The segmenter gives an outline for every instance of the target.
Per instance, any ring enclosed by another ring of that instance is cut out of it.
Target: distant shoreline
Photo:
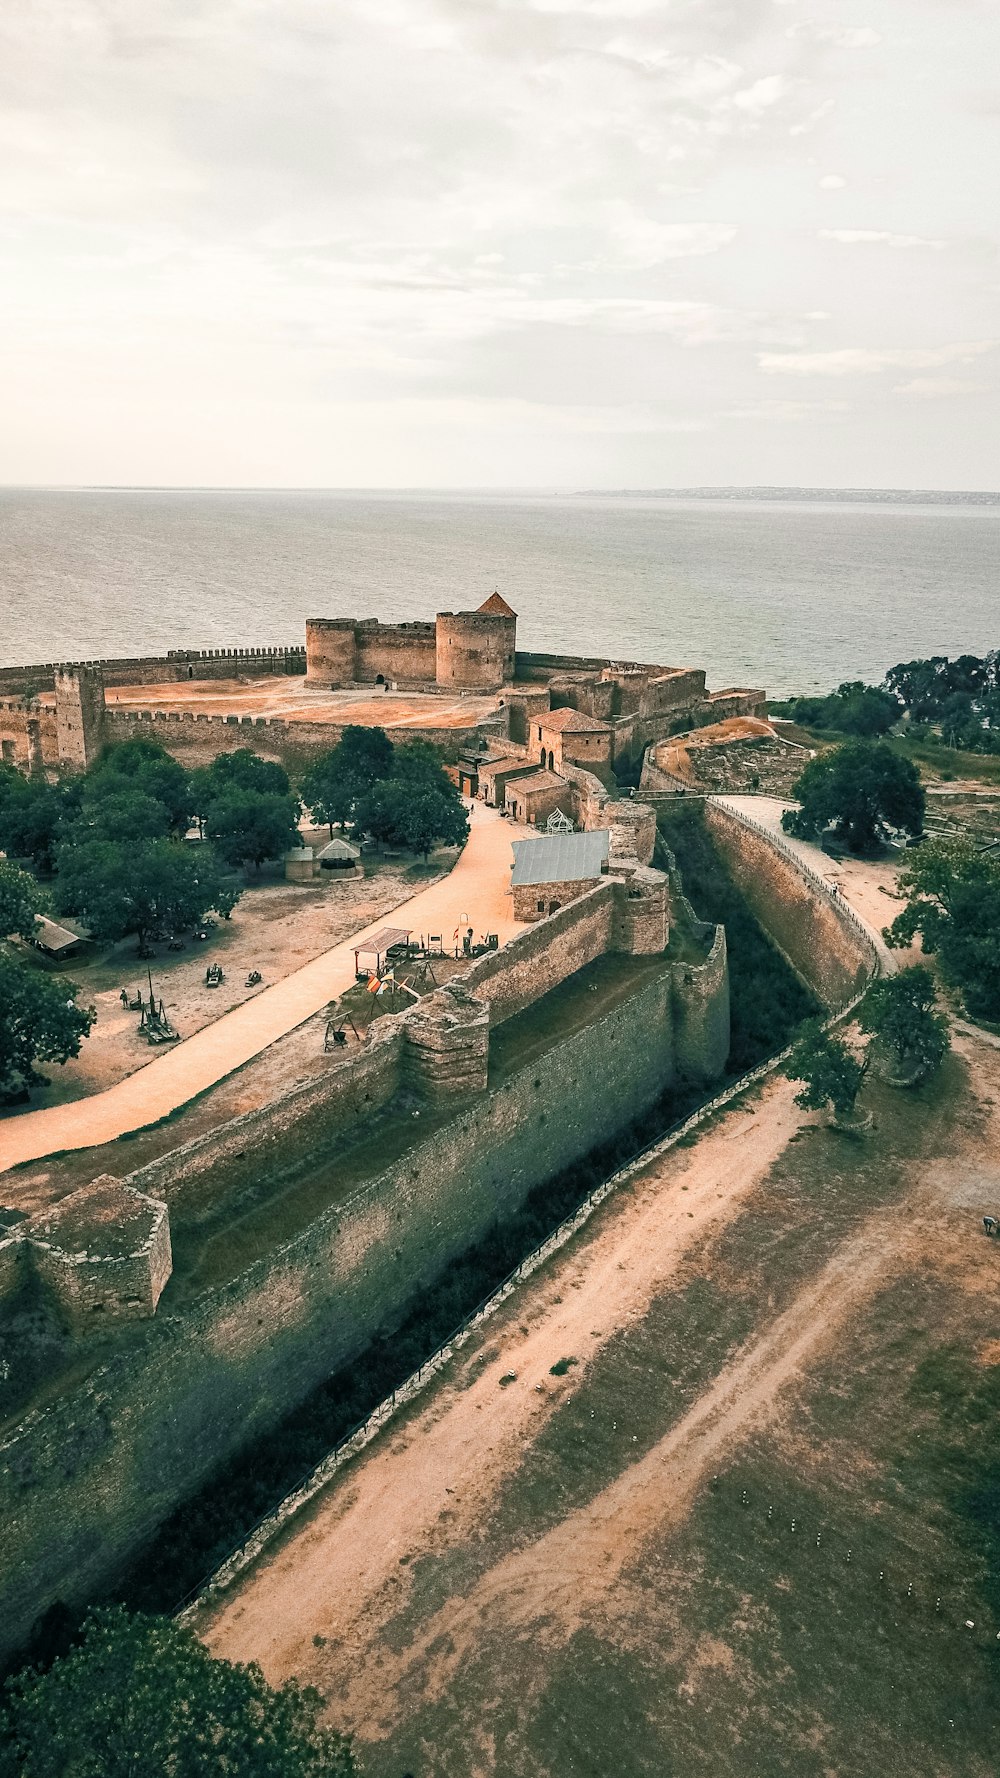
[[[711,486],[672,488],[447,487],[352,487],[288,486],[284,487],[162,484],[0,484],[0,495],[141,495],[145,494],[317,496],[386,499],[402,498],[512,500],[635,499],[722,502],[967,506],[1000,508],[1000,490],[960,490],[793,487],[771,486]]]
[[[753,501],[893,504],[906,505],[967,505],[1000,506],[1000,492],[983,490],[957,491],[953,490],[834,488],[766,487],[715,487],[614,489],[588,489],[582,491],[589,497],[683,499],[727,501],[748,500]]]

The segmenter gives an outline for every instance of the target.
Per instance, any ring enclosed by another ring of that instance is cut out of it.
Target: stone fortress
[[[369,722],[425,735],[456,762],[463,754],[500,759],[514,753],[559,776],[562,764],[581,766],[606,779],[617,763],[640,759],[646,746],[676,732],[761,710],[763,691],[739,689],[708,693],[703,670],[519,651],[516,647],[516,615],[496,592],[475,611],[439,614],[433,623],[383,624],[374,619],[310,619],[304,645],[265,649],[177,650],[162,656],[0,668],[0,757],[26,771],[83,770],[106,742],[150,735],[187,763],[200,764],[220,751],[245,746],[295,766],[335,744],[347,722]]]
[[[762,707],[761,691],[706,692],[703,671],[517,652],[515,615],[496,593],[475,612],[441,613],[434,624],[381,625],[373,620],[311,619],[304,649],[169,654],[155,659],[0,669],[2,756],[32,773],[84,768],[106,742],[150,735],[190,765],[240,745],[293,765],[334,744],[347,721],[385,722],[395,739],[425,735],[444,746],[466,793],[561,835],[559,877],[514,870],[514,912],[527,928],[403,1012],[384,1017],[316,1078],[130,1172],[127,1162],[31,1217],[18,1214],[16,1174],[1,1179],[0,1294],[0,1511],[11,1532],[0,1566],[5,1646],[15,1647],[52,1600],[91,1598],[211,1473],[374,1338],[396,1326],[422,1287],[540,1185],[643,1117],[674,1081],[708,1085],[724,1072],[730,1041],[725,931],[698,921],[657,838],[654,808],[618,791],[614,771],[668,735]],[[43,1322],[51,1353],[41,1380],[29,1350]],[[286,715],[246,714],[246,699],[280,704],[289,695]]]

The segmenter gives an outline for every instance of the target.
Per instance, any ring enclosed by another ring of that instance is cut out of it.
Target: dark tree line
[[[1000,752],[1000,649],[979,658],[969,653],[956,658],[937,656],[897,664],[888,670],[881,685],[869,685],[861,681],[845,682],[827,696],[807,696],[770,704],[773,714],[785,715],[807,727],[872,739],[886,734],[905,719],[908,733],[915,737],[938,735],[948,745],[959,749],[990,753]]]

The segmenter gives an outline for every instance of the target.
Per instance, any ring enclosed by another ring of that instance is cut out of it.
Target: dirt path
[[[563,1645],[604,1602],[626,1567],[633,1565],[652,1536],[683,1520],[698,1489],[729,1448],[776,1411],[781,1390],[798,1378],[803,1363],[838,1332],[844,1321],[916,1244],[922,1232],[915,1218],[908,1225],[905,1244],[887,1244],[885,1214],[878,1214],[841,1247],[822,1273],[763,1334],[751,1342],[665,1437],[584,1509],[572,1513],[544,1536],[501,1561],[483,1577],[464,1600],[453,1598],[424,1625],[419,1637],[398,1655],[375,1649],[352,1673],[346,1690],[347,1716],[376,1738],[390,1727],[403,1707],[399,1694],[417,1671],[424,1697],[442,1697],[466,1654],[489,1638],[523,1637],[530,1628],[535,1648]]]
[[[757,1106],[735,1108],[693,1148],[671,1150],[603,1211],[598,1221],[511,1304],[487,1330],[489,1360],[483,1369],[475,1353],[446,1375],[395,1435],[376,1445],[295,1527],[270,1559],[265,1558],[211,1616],[201,1631],[215,1652],[236,1659],[258,1659],[275,1681],[293,1673],[319,1677],[314,1634],[348,1642],[369,1641],[374,1661],[383,1614],[400,1608],[408,1571],[399,1560],[437,1552],[462,1541],[520,1463],[524,1448],[585,1377],[588,1364],[622,1328],[639,1320],[679,1267],[693,1240],[709,1233],[762,1179],[802,1121],[787,1081],[772,1081]],[[552,1364],[570,1354],[579,1361],[562,1379],[549,1375]],[[513,1369],[517,1382],[500,1389],[500,1378]]]
[[[353,947],[385,922],[380,918],[113,1086],[89,1099],[30,1111],[0,1125],[0,1171],[66,1149],[79,1149],[102,1143],[157,1121],[216,1083],[353,985],[355,975]],[[449,937],[465,915],[477,932],[497,932],[502,945],[523,928],[513,918],[509,891],[510,841],[531,834],[482,804],[472,804],[470,838],[451,873],[401,905],[393,915],[391,924]]]
[[[779,1317],[751,1338],[668,1434],[590,1502],[489,1569],[464,1597],[455,1592],[402,1647],[396,1626],[412,1592],[414,1566],[422,1556],[442,1558],[481,1537],[494,1503],[554,1411],[584,1380],[589,1362],[616,1333],[639,1318],[676,1273],[693,1241],[704,1242],[767,1172],[801,1123],[789,1082],[774,1080],[755,1109],[733,1111],[690,1150],[673,1151],[606,1213],[599,1227],[525,1292],[494,1327],[487,1365],[479,1371],[473,1357],[417,1406],[408,1424],[348,1473],[200,1629],[214,1652],[236,1660],[259,1659],[272,1682],[294,1674],[336,1697],[337,1720],[376,1740],[391,1732],[419,1694],[426,1702],[445,1696],[463,1659],[490,1639],[561,1647],[601,1604],[652,1536],[685,1517],[693,1495],[727,1450],[779,1409],[782,1392],[859,1306],[926,1236],[918,1218],[910,1216],[905,1242],[887,1242],[884,1213],[868,1219]],[[580,1362],[561,1380],[548,1375],[553,1361],[572,1352]],[[511,1370],[517,1381],[501,1390],[500,1378]]]

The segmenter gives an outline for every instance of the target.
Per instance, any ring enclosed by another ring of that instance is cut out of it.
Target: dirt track
[[[693,1239],[709,1234],[759,1182],[802,1121],[788,1082],[770,1082],[758,1106],[733,1110],[693,1148],[674,1149],[601,1213],[600,1221],[524,1291],[486,1333],[488,1363],[482,1368],[475,1352],[418,1405],[401,1431],[373,1450],[295,1526],[276,1554],[251,1573],[236,1594],[217,1611],[203,1632],[215,1652],[237,1659],[259,1659],[272,1680],[294,1673],[317,1678],[324,1664],[311,1645],[315,1634],[369,1647],[365,1666],[376,1689],[384,1689],[379,1628],[383,1609],[399,1610],[405,1583],[399,1557],[437,1552],[467,1537],[548,1417],[582,1382],[592,1359],[623,1327],[642,1318],[651,1300],[673,1277]],[[551,1365],[570,1353],[580,1362],[559,1380],[550,1376]],[[515,1369],[517,1382],[500,1389],[500,1378]],[[359,1721],[369,1713],[358,1699]]]
[[[0,1171],[61,1150],[90,1147],[157,1121],[219,1081],[353,985],[355,978],[354,946],[385,923],[381,917],[246,1002],[105,1091],[82,1101],[31,1110],[0,1123]],[[510,841],[532,833],[476,802],[471,805],[471,835],[452,872],[395,909],[392,925],[450,936],[464,916],[478,933],[497,932],[502,945],[523,928],[513,918],[509,889]]]

